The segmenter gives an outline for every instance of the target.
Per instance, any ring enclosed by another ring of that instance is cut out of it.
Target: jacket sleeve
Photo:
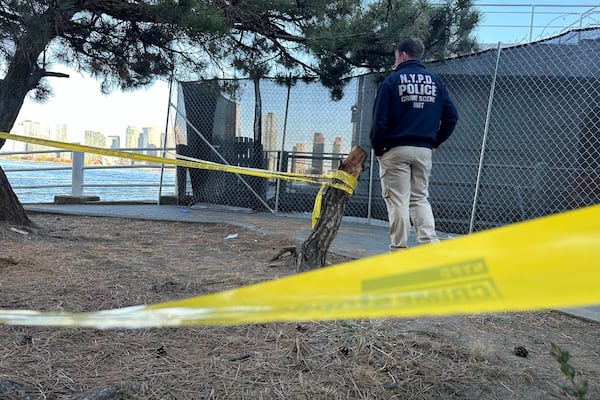
[[[457,123],[458,119],[458,113],[453,101],[450,95],[445,86],[444,87],[444,96],[442,114],[441,118],[440,127],[436,139],[432,145],[433,148],[436,148],[449,138],[453,132]]]
[[[389,84],[384,81],[377,96],[373,112],[373,120],[370,135],[371,144],[376,156],[382,156],[384,151],[385,137],[388,130],[388,111],[391,92]]]

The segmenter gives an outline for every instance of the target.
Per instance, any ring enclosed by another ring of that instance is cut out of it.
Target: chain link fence
[[[173,114],[172,145],[181,155],[224,164],[303,174],[322,174],[338,168],[339,163],[349,151],[352,137],[351,109],[355,102],[356,79],[348,84],[344,98],[339,101],[331,101],[328,90],[316,83],[296,82],[292,85],[279,84],[273,80],[262,79],[257,82],[251,80],[186,82],[179,82],[172,97],[170,114]],[[188,204],[209,203],[250,208],[271,212],[311,212],[319,187],[309,184],[226,173],[179,168],[178,173],[177,201]]]
[[[570,32],[547,40],[505,48],[499,47],[478,54],[432,64],[431,69],[443,77],[456,101],[461,118],[454,135],[435,157],[431,197],[441,229],[460,232],[479,230],[555,213],[600,202],[600,183],[598,176],[600,113],[600,65],[595,54],[600,48],[600,29],[588,29]]]
[[[600,202],[600,64],[596,60],[600,50],[600,29],[584,29],[569,32],[547,40],[511,47],[500,46],[476,54],[427,64],[429,69],[444,79],[461,114],[455,133],[435,154],[430,191],[430,197],[439,230],[451,233],[467,233],[534,218]],[[227,81],[179,82],[173,94],[170,113],[172,122],[166,145],[185,156],[227,164],[306,174],[320,174],[335,169],[354,145],[370,151],[369,135],[373,105],[382,75],[372,74],[351,78],[340,101],[332,101],[327,90],[316,83],[297,82],[286,85],[268,79]],[[311,212],[319,187],[309,184],[182,168],[178,170],[177,198],[180,203],[191,204],[209,203],[272,212]],[[346,215],[374,220],[387,220],[385,205],[381,196],[377,162],[370,156],[355,192],[346,208]]]

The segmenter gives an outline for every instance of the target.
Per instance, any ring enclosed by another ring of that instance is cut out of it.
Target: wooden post
[[[326,255],[330,246],[338,231],[345,209],[346,204],[351,195],[343,190],[331,187],[328,187],[323,198],[321,209],[321,214],[312,232],[307,239],[302,245],[296,261],[296,272],[303,272],[322,267],[326,265]],[[366,151],[356,145],[349,154],[347,158],[341,162],[340,169],[358,178],[363,169],[363,164],[367,156]]]

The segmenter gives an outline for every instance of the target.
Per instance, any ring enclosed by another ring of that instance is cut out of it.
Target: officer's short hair
[[[405,52],[410,58],[419,60],[423,57],[424,51],[424,46],[422,40],[417,38],[410,38],[402,40],[396,47],[396,51],[399,53]]]

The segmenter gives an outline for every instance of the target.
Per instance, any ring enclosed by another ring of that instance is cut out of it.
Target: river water
[[[10,160],[0,157],[0,165],[6,174],[13,189],[22,203],[53,203],[55,195],[68,195],[72,194],[71,188],[72,180],[71,164],[61,163]],[[101,201],[157,201],[159,194],[159,186],[161,179],[161,167],[157,166],[152,168],[118,168],[84,169],[83,195],[98,195]],[[172,195],[174,192],[175,172],[173,168],[165,168],[163,172],[163,184],[161,195]],[[48,168],[67,168],[63,170],[48,170]],[[107,187],[102,185],[124,185],[116,187]],[[136,185],[149,185],[153,187],[140,187]],[[38,186],[53,186],[42,188]]]

